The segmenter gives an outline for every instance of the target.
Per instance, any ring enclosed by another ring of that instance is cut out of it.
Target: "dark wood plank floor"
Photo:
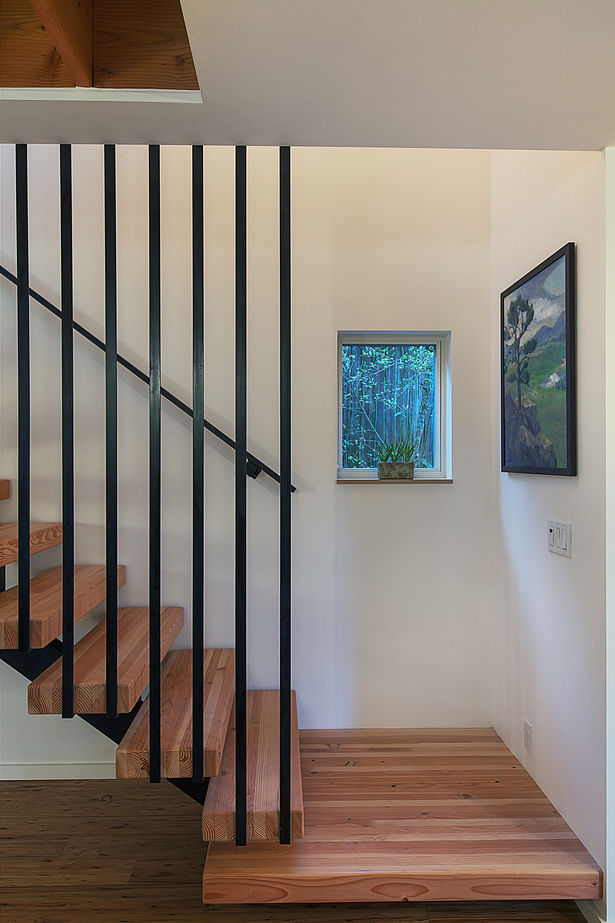
[[[201,840],[201,812],[199,806],[168,783],[150,785],[146,782],[97,780],[84,782],[3,782],[0,786],[0,917],[3,923],[85,923],[94,920],[109,923],[196,923],[357,923],[569,923],[584,923],[573,902],[457,904],[284,905],[204,907],[200,900],[205,847]]]

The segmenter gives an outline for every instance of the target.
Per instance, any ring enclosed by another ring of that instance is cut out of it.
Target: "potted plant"
[[[389,442],[383,440],[379,449],[378,479],[386,479],[407,480],[414,479],[414,472],[416,452],[415,443],[409,438],[400,439]]]

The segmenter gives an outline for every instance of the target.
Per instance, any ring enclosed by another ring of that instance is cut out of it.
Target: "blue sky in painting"
[[[526,339],[532,337],[542,325],[553,326],[565,309],[565,256],[562,256],[559,260],[517,289],[505,299],[506,311],[511,300],[519,294],[526,298],[533,304],[535,313],[533,322],[526,334]]]

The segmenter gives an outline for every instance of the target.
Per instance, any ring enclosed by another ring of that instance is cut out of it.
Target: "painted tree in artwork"
[[[521,408],[521,384],[528,384],[529,380],[528,361],[527,357],[536,349],[537,341],[533,338],[522,343],[523,338],[534,318],[534,308],[532,302],[518,294],[510,304],[506,319],[506,336],[509,346],[513,367],[508,377],[516,383],[517,393],[517,404]]]

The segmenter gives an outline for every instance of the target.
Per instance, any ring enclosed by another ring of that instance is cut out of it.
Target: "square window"
[[[449,333],[427,333],[339,332],[338,336],[339,418],[338,478],[377,478],[379,462],[388,446],[400,451],[405,446],[405,460],[413,460],[415,464],[415,478],[449,478],[448,439]]]

